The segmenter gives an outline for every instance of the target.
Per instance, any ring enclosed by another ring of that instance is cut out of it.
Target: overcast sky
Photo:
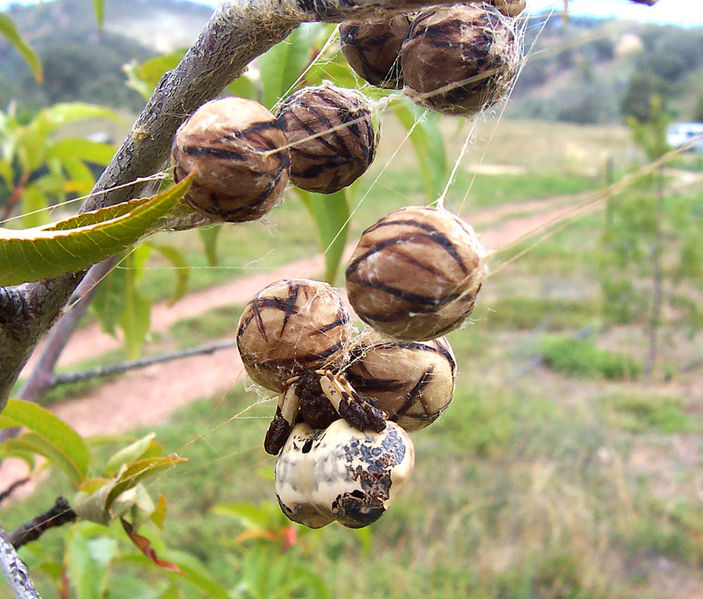
[[[703,26],[703,0],[661,0],[653,7],[635,4],[626,0],[570,0],[569,7],[571,14],[604,17],[615,17],[626,19],[648,21],[662,23],[673,23],[688,26]],[[539,12],[546,10],[554,9],[558,11],[563,9],[564,0],[527,0],[527,7],[530,12]],[[25,4],[32,3],[32,0],[0,0],[0,8],[4,8],[13,2]],[[199,3],[214,6],[218,5],[218,0],[191,0]],[[106,0],[114,3],[119,5],[119,0]],[[90,4],[89,0],[85,0],[86,4]]]

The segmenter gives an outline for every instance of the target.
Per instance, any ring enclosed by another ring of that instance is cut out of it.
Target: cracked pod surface
[[[314,429],[306,424],[299,424],[292,431],[276,463],[275,470],[275,491],[283,513],[292,520],[313,528],[320,528],[335,520],[348,527],[361,528],[379,519],[390,507],[402,487],[411,475],[414,465],[414,448],[408,434],[395,423],[391,423],[381,432],[359,432],[340,419],[334,422],[326,429]]]
[[[281,197],[287,183],[290,157],[287,150],[273,151],[287,145],[287,138],[272,113],[255,101],[232,97],[209,102],[200,107],[178,130],[172,144],[171,155],[175,182],[180,181],[197,168],[197,172],[186,197],[187,202],[195,209],[217,219],[232,222],[242,222],[258,219],[269,211]]]
[[[346,287],[350,303],[361,319],[378,331],[401,340],[424,341],[439,337],[460,326],[473,310],[477,295],[487,270],[484,262],[485,250],[471,227],[445,210],[425,207],[408,207],[387,214],[362,234],[346,270]]]
[[[349,364],[343,373],[360,396],[377,400],[376,407],[386,412],[389,419],[410,432],[426,427],[435,421],[452,401],[455,385],[456,363],[452,349],[447,339],[442,337],[426,342],[400,341],[385,337],[372,330],[367,330],[356,339],[350,351]]]
[[[263,387],[278,392],[285,392],[287,380],[296,375],[319,368],[336,368],[344,362],[347,345],[351,336],[350,316],[339,295],[326,283],[304,279],[294,279],[275,282],[260,290],[245,307],[237,327],[236,342],[244,366],[251,379]]]
[[[515,77],[519,60],[519,43],[514,21],[487,4],[458,5],[425,9],[415,15],[401,51],[401,65],[408,95],[419,103],[433,110],[452,115],[472,116],[494,105],[506,95]]]
[[[290,179],[293,184],[304,190],[326,194],[333,193],[351,184],[367,170],[375,156],[376,138],[368,102],[363,94],[354,90],[337,87],[326,82],[318,86],[303,88],[292,95],[283,102],[278,113],[278,118],[286,132],[290,145],[291,168]]]

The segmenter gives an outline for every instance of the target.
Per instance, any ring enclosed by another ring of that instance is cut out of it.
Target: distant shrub
[[[570,300],[554,298],[540,298],[520,296],[498,299],[491,304],[489,313],[482,318],[489,327],[522,330],[527,330],[541,327],[549,331],[557,331],[581,328],[594,321],[598,315],[599,307],[596,303],[590,301]]]
[[[692,422],[684,410],[683,401],[679,398],[652,394],[627,392],[623,394],[609,395],[602,398],[598,402],[600,407],[605,413],[605,417],[615,427],[633,432],[644,432],[654,430],[663,433],[685,432],[691,429]]]
[[[560,336],[547,336],[542,339],[539,345],[539,350],[548,366],[553,369],[568,375],[586,378],[603,378],[611,380],[628,380],[637,378],[641,371],[641,363],[630,356],[620,353],[612,352],[598,348],[595,344],[589,341]]]

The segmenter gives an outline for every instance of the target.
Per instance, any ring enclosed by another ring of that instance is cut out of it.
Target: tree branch
[[[6,499],[11,496],[14,491],[28,483],[32,478],[28,476],[17,480],[12,483],[4,490],[0,494],[0,504]]]
[[[62,497],[58,497],[55,502],[54,506],[44,513],[38,516],[31,521],[20,526],[6,537],[16,550],[25,544],[39,538],[47,529],[63,526],[62,525],[76,521],[77,516],[70,506],[67,500]]]
[[[29,571],[24,563],[18,556],[13,546],[4,530],[0,526],[0,567],[8,585],[16,598],[17,599],[41,599],[32,582]]]
[[[51,388],[63,384],[74,383],[93,378],[109,376],[131,370],[143,368],[152,365],[199,355],[209,354],[226,349],[232,349],[236,347],[236,341],[226,341],[224,342],[214,343],[196,346],[181,350],[110,365],[97,367],[83,371],[56,375],[50,381]]]

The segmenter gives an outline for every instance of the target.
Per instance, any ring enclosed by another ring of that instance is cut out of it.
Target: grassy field
[[[165,531],[148,526],[144,531],[164,556],[177,549],[190,552],[203,564],[203,573],[225,587],[234,598],[295,597],[374,597],[507,599],[685,599],[703,596],[703,528],[701,448],[703,413],[700,372],[682,368],[703,352],[700,334],[683,341],[682,322],[667,327],[660,361],[674,366],[668,378],[661,369],[648,379],[641,374],[646,322],[604,327],[595,260],[604,217],[596,212],[551,237],[489,279],[470,324],[450,336],[459,368],[455,401],[437,423],[413,436],[417,457],[413,479],[387,515],[371,528],[356,532],[332,525],[314,533],[295,526],[295,542],[274,502],[272,475],[274,461],[260,446],[275,406],[270,400],[241,413],[263,397],[241,385],[224,395],[203,399],[176,413],[168,423],[155,428],[158,442],[190,461],[148,483],[151,490],[169,498]],[[622,131],[503,122],[488,146],[485,162],[524,168],[511,174],[476,176],[471,206],[542,199],[600,186],[596,170],[603,156],[617,146],[622,157],[630,152]],[[316,250],[302,207],[292,197],[263,225],[231,228],[222,238],[224,270],[202,269],[193,284],[205,286],[252,268],[268,268]],[[142,567],[122,540],[110,568],[111,598],[201,596],[203,592],[185,583],[181,595],[165,595],[170,579]],[[407,157],[397,160],[358,210],[351,236],[390,208],[416,201],[417,176],[402,164]],[[158,339],[159,346],[184,347],[229,334],[236,305],[176,324]],[[59,476],[51,476],[31,498],[3,507],[2,522],[7,529],[31,518],[69,488]],[[60,555],[62,534],[51,530],[41,541],[42,551],[28,547],[23,555],[37,573],[46,555]],[[576,135],[592,153],[567,169],[562,143]],[[200,260],[195,236],[183,234],[178,241],[194,263]],[[60,596],[40,575],[45,598]],[[455,187],[461,191],[473,174],[464,171]],[[93,540],[119,533],[89,529]],[[251,534],[253,520],[272,540]],[[389,144],[399,132],[390,130],[386,136]],[[461,203],[463,193],[449,199]],[[236,259],[226,250],[236,247]]]

